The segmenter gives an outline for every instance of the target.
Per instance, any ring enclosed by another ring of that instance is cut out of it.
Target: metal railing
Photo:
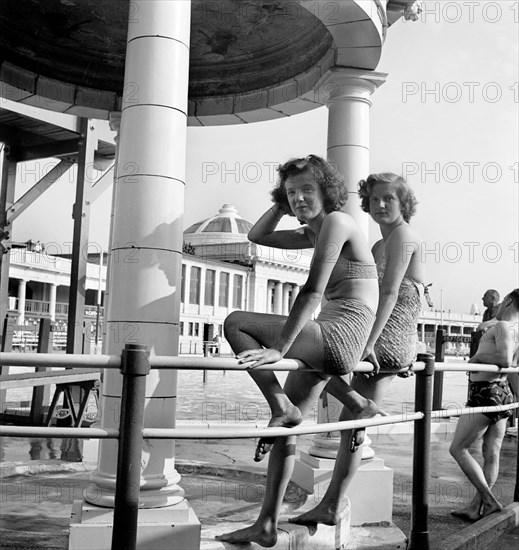
[[[119,439],[113,526],[112,550],[122,547],[129,550],[136,549],[139,494],[133,489],[140,486],[140,457],[143,439],[203,439],[277,437],[318,433],[414,421],[412,512],[408,550],[429,550],[428,506],[431,420],[435,418],[516,408],[519,403],[505,406],[441,410],[432,411],[433,377],[436,371],[453,370],[499,372],[507,373],[518,372],[517,368],[503,369],[495,365],[468,364],[464,365],[444,363],[436,366],[433,355],[421,354],[411,370],[416,373],[415,392],[415,412],[376,418],[325,423],[310,427],[249,429],[220,429],[208,428],[185,431],[177,429],[143,428],[144,418],[146,377],[151,368],[199,370],[246,370],[236,359],[228,358],[150,356],[146,346],[127,344],[121,356],[103,356],[0,353],[0,365],[21,366],[93,368],[120,369],[123,376],[120,429],[86,428],[56,428],[1,426],[2,435],[22,437],[61,437]],[[292,371],[307,370],[301,361],[285,359],[273,365],[261,365],[258,370]],[[354,372],[370,372],[373,368],[370,363],[360,362]],[[518,459],[514,501],[519,501],[519,463]]]

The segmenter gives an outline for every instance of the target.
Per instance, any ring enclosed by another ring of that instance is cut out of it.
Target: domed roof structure
[[[219,210],[218,214],[208,219],[196,223],[192,225],[184,231],[184,242],[194,245],[247,241],[247,235],[253,224],[241,217],[234,206],[230,204],[224,204]]]

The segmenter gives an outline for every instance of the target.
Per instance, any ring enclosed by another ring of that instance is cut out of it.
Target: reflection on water
[[[264,398],[251,378],[246,373],[235,371],[228,371],[224,374],[220,371],[208,371],[206,384],[203,383],[203,373],[199,371],[179,371],[178,388],[177,418],[181,420],[200,420],[204,422],[238,423],[243,422],[255,423],[269,421],[269,409]],[[406,378],[395,377],[380,407],[390,415],[414,410],[414,396],[416,375]],[[467,375],[463,372],[445,372],[444,376],[443,389],[443,404],[445,408],[465,406],[467,391]],[[287,373],[277,373],[278,377],[283,384]],[[315,413],[316,407],[309,412],[311,416]]]

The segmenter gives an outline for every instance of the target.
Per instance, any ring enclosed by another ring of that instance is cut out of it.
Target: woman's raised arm
[[[254,225],[248,233],[248,239],[252,242],[261,245],[285,249],[299,249],[310,248],[313,246],[306,233],[308,227],[302,227],[295,230],[276,230],[277,225],[285,213],[278,204],[275,204],[265,212]]]

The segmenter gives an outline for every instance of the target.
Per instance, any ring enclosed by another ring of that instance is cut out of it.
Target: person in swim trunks
[[[491,491],[499,472],[499,455],[506,428],[506,420],[511,414],[510,409],[494,412],[481,412],[460,416],[450,448],[450,452],[476,490],[476,494],[468,505],[451,513],[455,516],[468,521],[476,521],[490,514],[501,510],[502,506]],[[503,368],[517,366],[517,361],[519,342],[519,289],[515,289],[505,297],[498,309],[495,323],[482,335],[476,354],[468,361],[472,363],[492,364]],[[514,402],[505,372],[491,372],[471,371],[469,378],[469,395],[467,406],[472,407],[509,405]],[[479,438],[483,438],[483,468],[469,452],[470,446]]]
[[[352,388],[368,399],[380,404],[385,393],[398,371],[411,365],[416,356],[418,318],[421,310],[421,300],[423,292],[424,266],[421,250],[423,242],[419,234],[409,223],[416,210],[417,201],[411,188],[402,177],[390,172],[370,175],[359,183],[359,193],[362,209],[370,214],[372,218],[380,227],[382,239],[375,243],[372,249],[377,266],[380,296],[374,324],[361,357],[374,364],[374,373],[370,375],[356,374],[351,382]],[[320,523],[331,525],[338,523],[346,503],[345,498],[346,492],[360,464],[362,453],[349,452],[358,444],[363,443],[364,429],[342,431],[337,461],[328,488],[318,505],[306,513],[290,519],[291,522],[306,525]],[[337,397],[339,389],[335,387],[335,380],[331,378],[326,387],[326,391]],[[346,407],[342,409],[340,420],[351,420],[352,416]],[[385,371],[379,373],[380,367]]]
[[[341,210],[347,199],[347,189],[342,178],[330,163],[317,156],[311,155],[305,158],[291,160],[279,167],[279,181],[272,193],[274,203],[254,225],[248,236],[252,243],[286,249],[314,248],[308,279],[299,292],[288,317],[276,315],[237,311],[230,314],[224,324],[225,335],[241,364],[245,366],[269,403],[272,414],[269,426],[296,426],[314,403],[330,378],[335,380],[336,395],[354,418],[373,417],[378,410],[376,404],[353,390],[343,376],[357,366],[373,326],[378,300],[378,287],[376,267],[368,244],[362,231],[352,217]],[[259,460],[272,448],[266,480],[267,488],[259,517],[252,526],[218,536],[218,540],[234,543],[257,543],[263,546],[274,546],[277,540],[277,523],[283,496],[294,466],[295,436],[259,439],[255,460]],[[258,366],[277,362],[284,357],[300,359],[312,370],[290,372],[283,389],[273,371],[255,370]],[[303,227],[293,230],[278,230],[277,225],[286,214],[296,217]],[[326,301],[316,319],[312,320],[312,315],[325,297]]]

